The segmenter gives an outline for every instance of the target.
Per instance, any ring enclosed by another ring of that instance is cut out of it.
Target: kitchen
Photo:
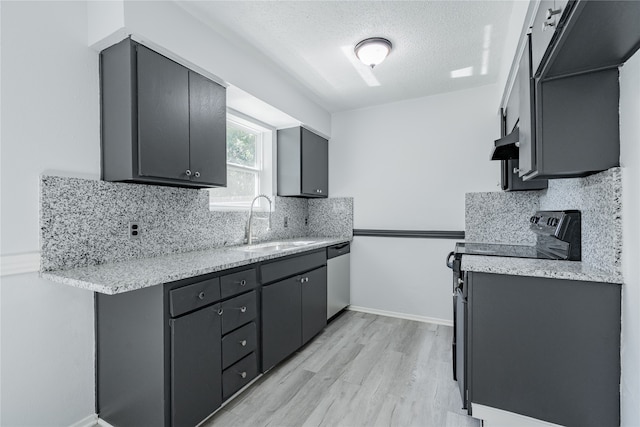
[[[95,13],[107,15],[82,2],[36,4],[4,2],[0,5],[3,43],[2,130],[2,380],[2,425],[72,425],[95,412],[95,349],[93,293],[38,279],[39,249],[39,183],[41,174],[97,179],[100,173],[98,51],[88,47],[87,37],[98,39],[111,29],[88,25]],[[499,137],[497,114],[527,7],[514,3],[499,72],[492,83],[384,104],[329,113],[293,84],[258,50],[232,42],[201,24],[174,3],[128,3],[113,18],[145,35],[155,43],[235,83],[244,90],[291,114],[299,114],[308,125],[331,138],[329,186],[331,197],[354,197],[354,229],[441,230],[464,230],[464,193],[499,191],[500,163],[487,161],[493,141]],[[398,315],[433,323],[451,321],[450,294],[451,272],[443,264],[444,255],[453,249],[454,240],[410,239],[355,236],[352,251],[352,305],[385,315]],[[637,53],[621,70],[621,145],[624,290],[622,300],[622,334],[621,425],[640,425],[638,317],[638,228],[632,219],[638,217],[639,171],[638,138],[639,61]],[[222,61],[197,53],[213,48],[228,60]],[[14,260],[24,264],[14,268],[15,273],[8,276],[5,265]],[[401,156],[400,147],[411,155]]]

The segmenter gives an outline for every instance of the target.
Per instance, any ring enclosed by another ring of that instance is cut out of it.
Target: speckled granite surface
[[[326,236],[336,236],[350,238],[353,236],[353,198],[327,198],[323,199],[309,199],[309,226],[308,235],[321,237]]]
[[[116,183],[93,180],[43,175],[41,179],[41,271],[49,271],[95,265],[202,250],[243,243],[248,212],[230,211],[209,211],[208,191],[136,184]],[[351,236],[346,231],[345,224],[352,224],[352,209],[341,209],[340,214],[351,215],[334,230],[327,223],[314,227],[305,224],[305,218],[322,218],[325,214],[310,212],[307,199],[275,197],[271,231],[267,231],[266,212],[254,213],[254,235],[258,241],[284,239],[306,236]],[[128,235],[128,223],[133,220],[140,221],[141,238],[131,240]],[[345,202],[327,202],[328,206],[343,206]],[[339,216],[335,211],[330,220],[336,220]],[[288,224],[284,227],[285,216]]]
[[[534,245],[536,241],[535,234],[529,231],[529,219],[539,208],[539,191],[526,191],[524,192],[501,192],[467,193],[465,197],[465,241],[470,242],[477,242],[500,243],[518,245]]]
[[[581,211],[582,223],[582,262],[572,262],[463,255],[463,267],[472,271],[488,272],[616,283],[622,283],[621,262],[622,240],[621,195],[622,189],[620,168],[614,168],[583,178],[549,180],[549,189],[537,192],[516,192],[466,193],[465,229],[467,242],[505,243],[535,245],[535,234],[528,229],[528,218],[537,210],[560,210],[577,209]]]
[[[469,255],[462,256],[462,264],[461,268],[466,271],[484,272],[489,273],[528,276],[584,281],[591,281],[618,284],[623,282],[621,273],[613,273],[597,269],[582,262],[545,260],[518,258]]]
[[[549,180],[549,188],[541,193],[540,200],[540,209],[547,210],[577,209],[581,211],[582,229],[582,260],[585,264],[594,266],[614,274],[619,274],[621,270],[622,238],[622,184],[620,168],[613,168],[601,173],[582,178],[554,180]]]
[[[303,252],[328,246],[350,240],[342,238],[304,238],[305,241],[313,241],[313,243],[304,246],[278,251],[274,250],[269,252],[248,252],[241,250],[244,246],[232,247],[227,247],[162,256],[79,268],[59,271],[41,272],[41,277],[48,280],[84,289],[111,295],[121,293],[191,277],[246,265],[257,262]]]

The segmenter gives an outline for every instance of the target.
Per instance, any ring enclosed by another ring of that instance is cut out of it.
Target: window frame
[[[266,193],[275,203],[273,190],[275,186],[275,145],[276,129],[254,118],[233,110],[228,109],[226,123],[227,127],[232,126],[256,135],[256,167],[232,163],[227,158],[227,178],[230,170],[255,173],[257,195]],[[210,191],[209,206],[210,211],[249,211],[251,202],[222,202],[218,200],[211,200],[214,192]],[[268,211],[270,205],[262,197],[254,204],[254,211]]]

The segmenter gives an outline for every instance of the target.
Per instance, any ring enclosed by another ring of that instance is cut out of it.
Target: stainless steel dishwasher
[[[350,242],[347,242],[327,247],[327,319],[331,318],[350,304]]]

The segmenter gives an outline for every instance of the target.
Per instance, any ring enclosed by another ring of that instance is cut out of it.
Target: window
[[[272,144],[273,132],[264,125],[245,116],[237,114],[232,115],[228,114],[227,123],[227,188],[210,188],[210,209],[215,210],[240,210],[249,209],[252,201],[259,194],[272,195]],[[261,198],[256,203],[255,207],[262,209],[269,204]]]

